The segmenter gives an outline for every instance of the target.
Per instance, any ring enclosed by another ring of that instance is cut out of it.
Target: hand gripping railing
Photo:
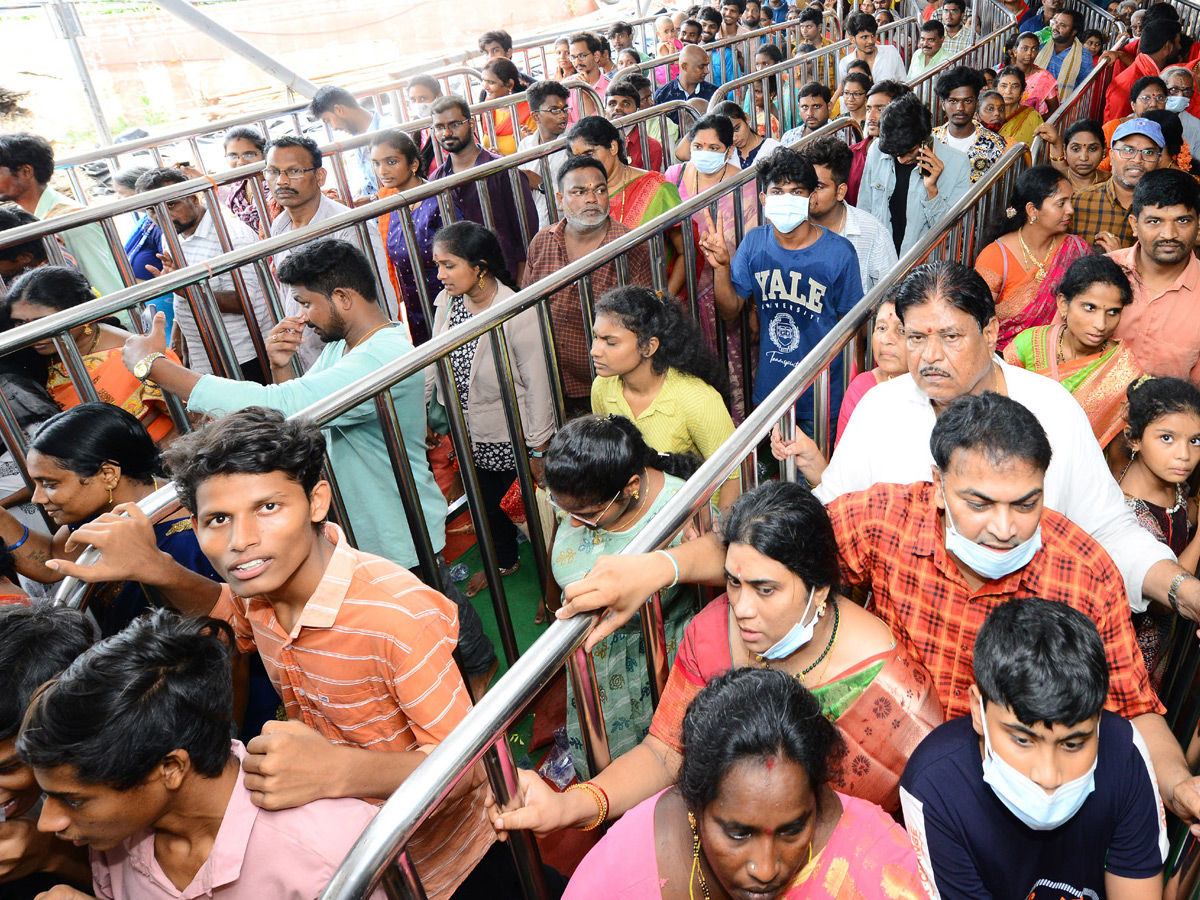
[[[504,744],[504,734],[542,687],[573,655],[582,653],[581,645],[596,619],[595,614],[553,623],[549,629],[433,752],[407,778],[402,789],[395,792],[364,831],[322,894],[322,900],[364,900],[414,832],[468,769],[490,748]],[[1004,155],[945,216],[940,229],[927,234],[899,261],[892,278],[874,287],[852,311],[837,324],[649,522],[623,552],[632,554],[648,552],[664,546],[699,511],[746,455],[751,454],[787,409],[793,408],[797,397],[821,376],[861,329],[874,305],[894,288],[896,282],[946,241],[959,219],[974,209],[989,192],[1021,164],[1025,145],[1018,144]]]

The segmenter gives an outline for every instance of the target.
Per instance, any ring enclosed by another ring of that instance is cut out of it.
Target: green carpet
[[[518,571],[504,578],[504,586],[511,612],[511,617],[519,651],[524,653],[549,626],[534,624],[541,589],[534,560],[532,548],[527,541],[519,544],[520,566]],[[497,679],[508,671],[490,591],[485,588],[471,600],[481,618],[484,631],[492,641],[500,662]],[[533,748],[529,746],[533,728],[533,714],[528,714],[519,719],[510,733],[510,747],[518,765]],[[476,544],[466,551],[453,562],[466,564],[472,573],[483,570],[479,549]]]

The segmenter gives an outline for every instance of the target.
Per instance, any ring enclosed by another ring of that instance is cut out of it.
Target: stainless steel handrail
[[[191,127],[152,135],[132,141],[111,144],[81,153],[56,159],[56,168],[72,167],[87,163],[110,160],[142,150],[182,143],[189,139],[204,135],[218,134],[232,127],[251,124],[301,114],[310,107],[310,100],[261,110],[205,124],[202,128]],[[442,69],[463,66],[481,56],[476,45],[432,57],[409,65],[393,73],[394,77],[386,83],[359,91],[351,91],[359,98],[376,97],[382,94],[403,89],[412,76],[419,74],[442,75]],[[553,45],[562,36],[589,29],[577,22],[573,27],[553,31],[514,42],[513,49],[514,54]],[[655,16],[627,20],[635,27],[653,23]]]
[[[518,717],[525,706],[579,647],[598,617],[593,614],[555,623],[407,779],[403,790],[392,795],[352,848],[323,893],[322,900],[359,900],[365,898],[412,834],[456,782]],[[899,262],[891,279],[876,286],[836,325],[648,523],[623,552],[627,554],[645,553],[665,545],[708,502],[708,498],[758,445],[785,412],[843,350],[867,320],[874,305],[891,291],[896,281],[921,262],[954,230],[959,219],[968,214],[1008,173],[1022,163],[1026,145],[1016,143],[948,212],[937,229],[924,236]]]

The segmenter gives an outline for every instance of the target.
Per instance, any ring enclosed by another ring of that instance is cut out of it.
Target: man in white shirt
[[[853,42],[854,48],[838,63],[838,83],[842,82],[848,73],[849,62],[855,59],[866,61],[870,67],[873,83],[889,79],[907,82],[906,68],[897,48],[887,44],[876,44],[878,25],[873,15],[861,13],[850,17],[845,30]]]
[[[853,156],[845,142],[835,137],[825,137],[798,148],[797,152],[813,166],[818,176],[818,185],[809,195],[809,221],[848,239],[857,253],[863,289],[866,293],[886,277],[897,264],[897,255],[891,236],[883,225],[871,215],[848,204],[845,199]]]
[[[555,140],[565,133],[569,118],[569,104],[570,92],[564,85],[554,81],[539,81],[530,86],[526,93],[532,120],[536,125],[535,132],[521,139],[517,151],[524,151]],[[548,209],[547,196],[553,195],[558,173],[569,157],[569,153],[565,148],[552,152],[543,158],[524,163],[519,167],[526,175],[539,218],[539,229],[552,225],[558,219],[551,220]]]
[[[175,260],[164,235],[159,257],[162,262],[158,274],[207,261],[226,252],[221,243],[213,215],[197,194],[166,203],[171,226],[177,233],[184,256]],[[207,279],[244,380],[267,384],[266,375],[250,332],[241,296],[231,272]],[[174,296],[174,319],[186,346],[189,367],[200,374],[213,374],[214,370],[206,350],[191,302],[182,291]],[[245,266],[240,271],[247,293],[246,299],[255,319],[254,328],[264,336],[273,325],[259,277],[252,266]],[[222,206],[218,206],[215,214],[220,216],[229,237],[231,251],[257,243],[259,236]],[[144,172],[137,180],[135,190],[140,193],[188,181],[188,176],[178,169],[162,167]],[[148,213],[160,227],[164,226],[155,208],[151,208]],[[203,300],[202,296],[197,290],[196,299]]]
[[[1103,546],[1123,575],[1132,610],[1143,611],[1151,600],[1173,605],[1189,618],[1200,619],[1200,580],[1181,569],[1168,549],[1140,527],[1111,476],[1083,410],[1069,392],[1050,379],[1008,365],[995,356],[996,316],[990,290],[974,270],[952,262],[921,265],[904,281],[895,296],[896,312],[904,327],[910,374],[892,379],[867,393],[856,407],[828,466],[808,455],[798,461],[810,482],[820,482],[814,492],[824,503],[848,492],[863,490],[877,483],[909,483],[928,479],[932,458],[928,440],[940,409],[959,396],[990,390],[1005,394],[1032,410],[1044,427],[1053,449],[1053,459],[1045,477],[1045,505],[1069,517]]]
[[[323,159],[317,144],[309,138],[285,136],[268,143],[264,176],[273,197],[283,210],[271,223],[270,236],[275,237],[349,211],[348,207],[325,196],[321,190],[327,174],[322,165]],[[325,345],[314,331],[307,330],[297,356],[305,370],[320,356]],[[387,273],[387,260],[377,228],[370,225],[366,228],[378,273]],[[381,284],[385,311],[391,320],[397,317],[398,299],[389,278],[384,277]],[[298,316],[303,312],[286,287],[279,286],[280,298],[285,316]],[[360,246],[356,229],[351,225],[321,237],[327,239],[338,239]],[[292,251],[284,249],[274,254],[273,263],[276,270]]]

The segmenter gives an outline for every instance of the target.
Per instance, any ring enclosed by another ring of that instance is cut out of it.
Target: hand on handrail
[[[534,770],[518,769],[518,791],[509,810],[501,810],[491,789],[485,795],[484,804],[491,823],[500,841],[506,841],[509,831],[530,830],[541,837],[569,828],[585,825],[594,820],[597,814],[595,802],[585,791],[556,792]]]
[[[101,555],[92,565],[82,565],[69,559],[50,559],[45,564],[47,568],[88,583],[135,581],[144,584],[153,584],[163,563],[175,561],[159,548],[151,520],[136,503],[123,503],[78,528],[66,539],[65,550],[74,554],[92,545]]]
[[[580,613],[604,610],[604,615],[586,639],[584,646],[588,652],[598,643],[631,620],[655,591],[665,589],[675,579],[675,567],[662,553],[632,555],[611,555],[599,557],[588,574],[583,578],[566,586],[563,590],[563,605],[555,614],[557,618],[569,618]]]
[[[816,485],[820,483],[821,476],[828,464],[818,445],[802,431],[798,430],[793,441],[787,442],[782,439],[779,427],[777,424],[771,431],[771,451],[774,458],[781,461],[795,456],[798,469],[810,485]]]

